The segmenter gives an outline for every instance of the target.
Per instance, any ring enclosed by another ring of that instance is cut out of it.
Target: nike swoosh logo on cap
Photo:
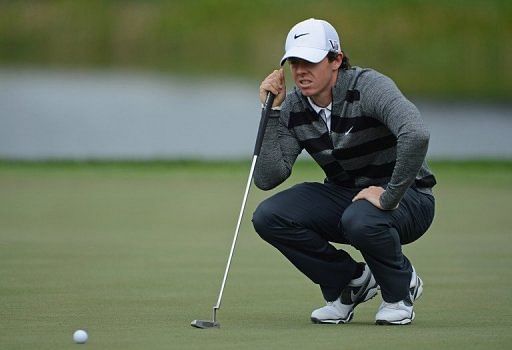
[[[348,135],[353,128],[355,126],[351,126],[344,134],[344,135]]]
[[[311,33],[304,33],[302,34],[296,34],[294,35],[294,39],[296,39],[302,36],[304,36],[309,34]]]

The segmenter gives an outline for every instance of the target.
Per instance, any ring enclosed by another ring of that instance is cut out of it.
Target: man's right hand
[[[277,107],[281,105],[285,98],[286,92],[285,79],[284,75],[283,68],[278,70],[274,70],[271,74],[267,76],[261,84],[259,90],[260,100],[263,105],[267,96],[267,92],[272,92],[276,96],[273,103],[272,107]]]

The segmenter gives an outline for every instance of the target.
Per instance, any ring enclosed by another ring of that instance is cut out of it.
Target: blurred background
[[[512,44],[512,1],[482,1],[381,1],[371,0],[336,1],[268,0],[242,1],[229,0],[159,1],[74,0],[70,1],[0,1],[0,158],[5,160],[92,159],[150,160],[155,159],[238,159],[250,156],[259,119],[258,85],[261,79],[278,66],[287,32],[297,22],[310,17],[327,19],[337,28],[345,51],[354,65],[373,68],[393,78],[405,95],[418,105],[432,133],[429,157],[439,159],[512,158],[512,103]]]

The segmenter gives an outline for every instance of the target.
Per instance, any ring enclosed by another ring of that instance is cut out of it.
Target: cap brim
[[[325,58],[329,51],[319,49],[304,47],[293,47],[285,53],[281,60],[281,67],[289,57],[294,57],[299,58],[307,61],[313,63],[317,63],[321,61]]]

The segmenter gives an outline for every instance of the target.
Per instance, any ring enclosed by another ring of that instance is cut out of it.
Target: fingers
[[[260,86],[260,99],[263,104],[264,102],[268,91],[269,92],[273,93],[276,97],[273,104],[274,107],[280,105],[284,99],[285,93],[286,93],[285,80],[283,69],[282,68],[278,70],[275,70],[264,79]]]
[[[282,90],[284,85],[282,80],[280,76],[280,71],[276,70],[268,76],[267,77],[261,84],[260,89],[262,89],[268,92],[269,91],[273,93],[273,94],[277,96]]]
[[[370,186],[370,187],[362,189],[359,193],[356,194],[352,200],[352,202],[363,199],[368,201],[376,207],[380,209],[382,209],[381,205],[380,204],[380,197],[385,190],[381,187],[375,186]]]
[[[365,199],[366,189],[366,188],[362,190],[356,194],[357,195],[353,197],[352,202],[354,202],[361,199]]]

